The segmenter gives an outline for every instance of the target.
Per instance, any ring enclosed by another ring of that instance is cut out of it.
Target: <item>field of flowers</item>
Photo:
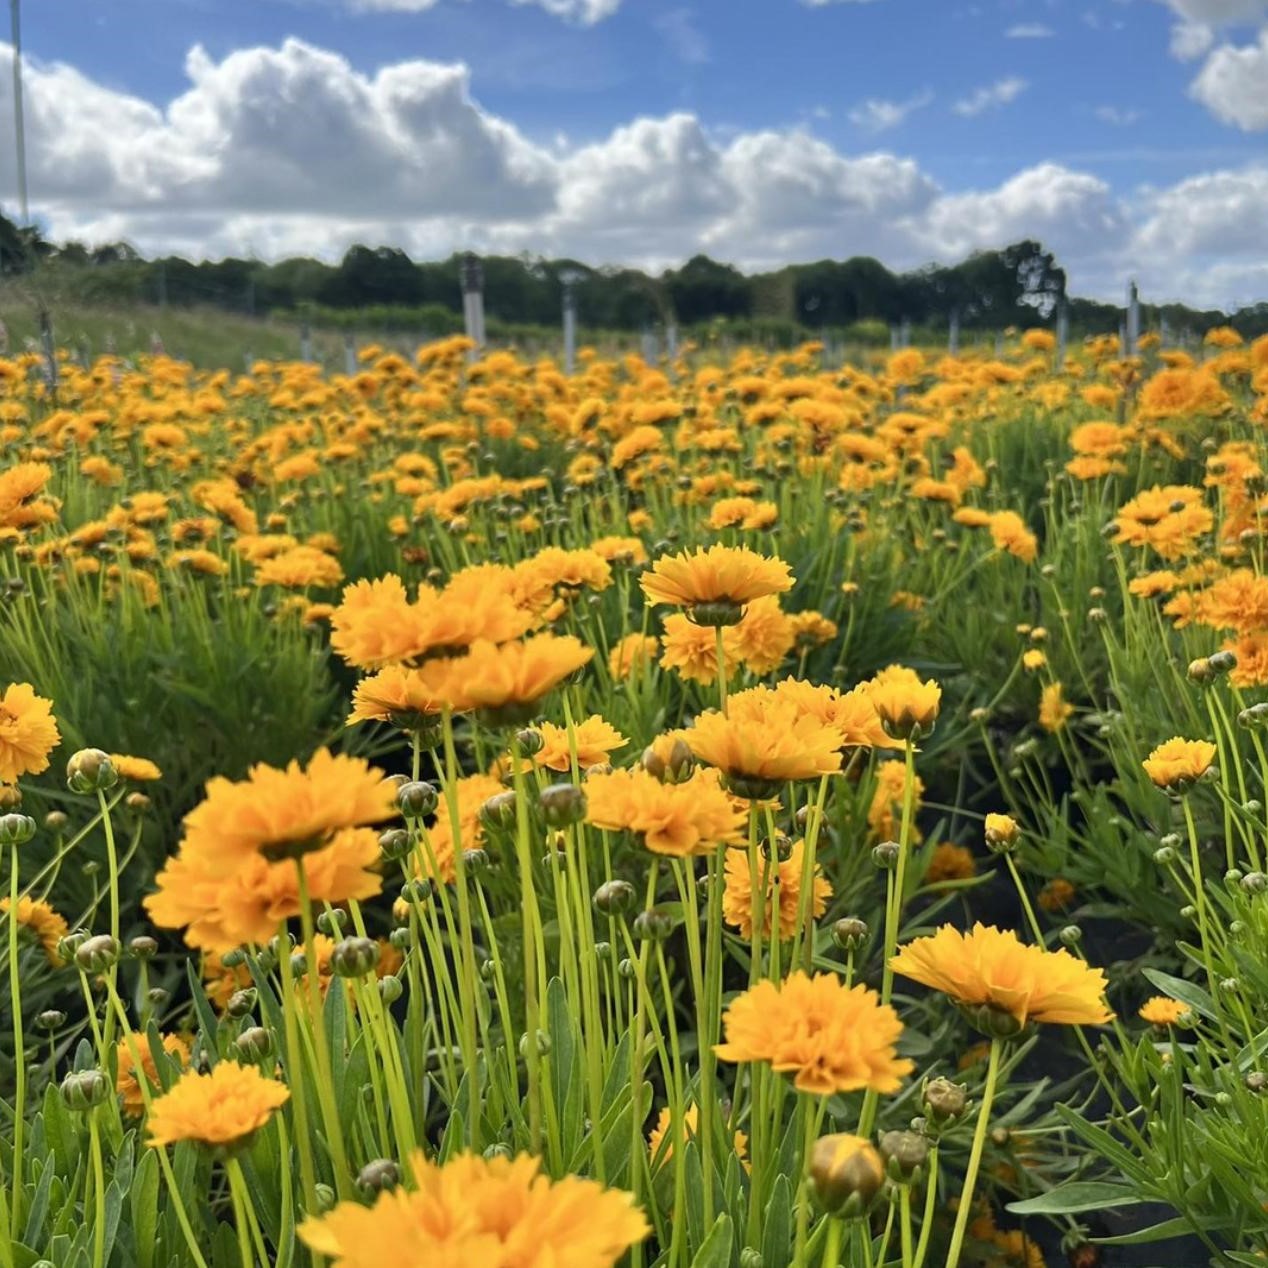
[[[584,351],[577,375],[450,339],[406,357],[366,347],[355,376],[288,362],[212,374],[163,357],[62,366],[55,396],[32,355],[0,367],[0,1267],[717,1268],[1263,1264],[1268,1248],[1268,483],[1268,343],[1216,329],[1199,351],[1091,340],[1062,361],[1043,330],[1008,340],[997,359],[900,351],[859,364],[828,364],[820,345],[720,359],[696,348],[661,366]]]

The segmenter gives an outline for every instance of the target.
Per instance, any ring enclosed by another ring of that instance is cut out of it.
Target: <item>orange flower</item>
[[[804,866],[804,842],[796,841],[788,855],[773,865],[763,856],[759,855],[758,868],[765,882],[764,919],[763,933],[766,940],[771,937],[776,899],[778,906],[780,939],[790,939],[797,932]],[[754,892],[761,888],[760,881],[752,876],[745,851],[728,851],[725,861],[725,889],[722,902],[723,918],[747,939],[752,937],[756,901]],[[814,873],[809,911],[813,919],[822,916],[833,889],[816,864]]]
[[[1184,792],[1200,779],[1211,766],[1217,754],[1216,745],[1203,740],[1189,740],[1179,737],[1174,737],[1156,747],[1142,765],[1154,784],[1169,791]]]
[[[882,1003],[878,994],[862,984],[847,988],[834,974],[819,974],[811,978],[799,969],[779,984],[764,980],[734,999],[723,1017],[726,1041],[714,1049],[722,1060],[736,1062],[766,1061],[776,1072],[793,1074],[796,1090],[822,1096],[865,1089],[881,1093],[896,1092],[914,1064],[897,1056],[895,1046],[903,1028],[895,1009]]]
[[[1082,1025],[1104,1024],[1113,1017],[1102,1001],[1107,985],[1103,971],[1095,970],[1065,950],[1050,951],[1020,942],[1014,933],[976,923],[967,935],[947,924],[932,935],[907,943],[890,962],[893,971],[944,993],[963,1006],[974,1009],[988,1034],[1006,1018],[1006,1028],[1016,1032],[1029,1021]]]
[[[715,772],[700,770],[681,783],[663,783],[642,767],[589,776],[585,784],[588,822],[603,829],[637,833],[648,851],[678,857],[709,853],[720,844],[741,844],[744,839],[745,814],[724,791]]]
[[[867,684],[868,694],[886,732],[895,739],[915,741],[931,733],[940,710],[941,687],[933,681],[923,681],[912,671],[900,666],[890,666]]]
[[[182,1075],[168,1092],[154,1101],[148,1118],[149,1144],[158,1147],[188,1141],[228,1148],[242,1145],[271,1118],[274,1112],[290,1098],[289,1090],[282,1084],[264,1077],[257,1068],[223,1060],[207,1075],[190,1070]]]
[[[571,731],[545,722],[539,729],[544,746],[533,758],[534,763],[555,771],[564,772],[570,770],[574,747],[578,768],[583,772],[590,766],[606,762],[612,752],[627,745],[628,740],[600,716],[594,715],[576,724]]]
[[[52,702],[36,695],[33,687],[25,683],[16,683],[8,686],[0,698],[0,783],[15,783],[24,775],[41,773],[49,767],[49,753],[60,743],[61,737],[52,714]]]
[[[777,558],[769,558],[747,549],[716,545],[708,548],[659,558],[639,580],[649,602],[685,607],[693,619],[704,625],[728,625],[739,620],[743,606],[758,598],[791,589],[793,581],[788,564]]]

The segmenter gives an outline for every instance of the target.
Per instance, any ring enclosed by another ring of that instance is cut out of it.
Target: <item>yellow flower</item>
[[[123,779],[138,782],[153,782],[162,779],[162,773],[158,765],[149,759],[121,754],[110,754],[110,760],[118,775]]]
[[[796,1089],[819,1096],[866,1089],[882,1093],[895,1093],[914,1063],[897,1056],[895,1046],[903,1028],[895,1009],[882,1003],[878,994],[862,984],[848,987],[834,974],[818,974],[812,978],[798,969],[781,984],[763,980],[736,998],[723,1016],[726,1041],[714,1049],[722,1060],[734,1062],[767,1062],[776,1072],[793,1074]]]
[[[258,586],[275,585],[296,590],[315,586],[324,588],[337,586],[343,579],[343,571],[338,561],[329,554],[310,545],[298,545],[261,563],[256,570],[255,581]]]
[[[984,835],[987,846],[993,851],[1004,851],[1015,845],[1020,835],[1020,828],[1016,821],[1009,815],[991,812],[985,816]]]
[[[661,640],[663,651],[660,663],[667,669],[676,670],[684,680],[697,682],[705,686],[711,685],[717,678],[718,656],[715,628],[694,623],[686,615],[674,614],[664,619],[665,632]],[[729,679],[741,661],[735,627],[725,627],[722,632],[722,656],[724,669]]]
[[[524,640],[497,645],[483,638],[473,642],[463,657],[427,661],[420,670],[422,683],[455,712],[481,710],[497,720],[527,720],[537,702],[593,658],[593,652],[572,635],[539,634]]]
[[[747,853],[739,850],[729,851],[725,861],[725,889],[722,902],[723,918],[747,939],[752,937],[756,906],[755,893],[760,887],[760,880],[765,879],[764,923],[763,932],[766,939],[771,937],[777,885],[779,924],[779,938],[787,940],[797,932],[804,864],[804,842],[798,840],[793,846],[788,856],[774,864],[760,854],[758,861],[760,879],[751,875]],[[812,918],[822,916],[833,888],[815,865],[809,913]]]
[[[672,1113],[669,1106],[661,1109],[656,1123],[648,1137],[649,1164],[655,1169],[669,1161],[673,1153]],[[684,1141],[695,1139],[698,1129],[699,1112],[696,1103],[690,1103],[684,1112],[682,1125]],[[747,1170],[748,1166],[746,1159],[747,1138],[746,1133],[736,1130],[733,1140],[735,1153]]]
[[[486,1159],[466,1152],[439,1166],[416,1153],[409,1159],[413,1185],[382,1192],[371,1208],[354,1201],[341,1202],[325,1216],[307,1218],[299,1228],[300,1239],[315,1252],[333,1258],[333,1268],[379,1268],[388,1262],[400,1268],[569,1268],[610,1268],[651,1230],[629,1192],[604,1189],[598,1182],[570,1175],[555,1181],[540,1173],[540,1160],[524,1155]]]
[[[1022,653],[1022,666],[1028,671],[1033,671],[1044,667],[1047,663],[1046,653],[1040,649],[1028,649]]]
[[[756,599],[746,607],[742,619],[732,628],[735,636],[734,645],[741,660],[756,676],[764,675],[776,669],[795,644],[796,634],[792,619],[782,611],[778,596],[771,595]]]
[[[17,922],[42,948],[49,963],[58,967],[62,962],[58,952],[58,944],[68,931],[67,921],[46,901],[20,896],[18,901]],[[6,896],[0,900],[0,913],[9,913],[11,900]]]
[[[647,849],[655,853],[679,857],[708,853],[721,844],[741,844],[744,839],[745,812],[724,791],[715,772],[700,769],[683,783],[663,783],[642,767],[589,776],[585,784],[588,823],[607,830],[636,832]]]
[[[611,649],[608,660],[609,670],[614,680],[623,680],[635,672],[643,669],[658,657],[660,644],[656,637],[634,633],[624,637]]]
[[[187,1070],[165,1094],[153,1101],[148,1119],[149,1143],[157,1147],[188,1141],[229,1148],[245,1143],[249,1137],[267,1123],[276,1109],[289,1100],[290,1092],[282,1083],[264,1077],[258,1069],[221,1060],[208,1075]]]
[[[1074,713],[1074,707],[1065,700],[1063,686],[1060,682],[1048,684],[1043,688],[1039,712],[1039,724],[1050,733],[1056,733],[1064,727],[1067,719]]]
[[[1179,792],[1185,791],[1204,775],[1211,766],[1217,754],[1216,745],[1203,740],[1189,740],[1179,737],[1174,737],[1156,747],[1142,764],[1153,783],[1161,788]]]
[[[940,710],[941,687],[933,681],[921,681],[914,672],[898,666],[892,666],[867,683],[868,694],[887,734],[899,740],[916,740],[932,731]]]
[[[994,513],[990,517],[988,525],[994,544],[997,548],[1005,551],[1028,563],[1033,561],[1037,555],[1038,545],[1036,537],[1025,526],[1024,522],[1016,512],[1006,510]]]
[[[661,556],[639,580],[648,601],[685,607],[693,619],[704,625],[726,625],[738,622],[743,606],[758,598],[791,589],[793,579],[788,565],[780,559],[766,557],[748,549],[716,545],[672,556]]]
[[[686,740],[696,757],[724,772],[733,791],[742,796],[767,796],[769,785],[791,780],[810,779],[840,770],[840,733],[809,712],[802,710],[790,695],[768,687],[755,687],[729,697],[726,714],[713,710],[703,713],[686,733]]]
[[[949,843],[940,843],[933,850],[924,877],[924,884],[934,884],[946,881],[967,879],[976,875],[976,866],[972,853],[967,847]]]
[[[1076,896],[1076,888],[1071,882],[1061,877],[1054,877],[1044,884],[1037,896],[1037,901],[1040,908],[1050,913],[1060,912],[1070,907]]]
[[[1102,1001],[1107,985],[1103,972],[1092,968],[1063,949],[1050,951],[1020,942],[1014,933],[977,923],[967,935],[948,925],[933,934],[907,943],[890,962],[894,972],[941,991],[961,1005],[1012,1018],[1016,1030],[1030,1021],[1083,1025],[1103,1024],[1113,1017]]]
[[[821,1137],[815,1141],[808,1164],[808,1171],[816,1196],[825,1209],[832,1214],[859,1214],[867,1208],[880,1190],[885,1178],[885,1165],[879,1153],[869,1140],[851,1134],[837,1133]]]
[[[353,690],[353,709],[348,718],[348,726],[364,721],[385,721],[404,730],[426,729],[429,723],[439,721],[442,710],[442,704],[425,685],[419,670],[397,665],[391,665],[361,680]]]
[[[137,1118],[144,1112],[144,1097],[133,1058],[133,1044],[140,1053],[142,1070],[151,1095],[159,1091],[161,1084],[154,1057],[147,1038],[143,1035],[133,1035],[132,1038],[119,1041],[116,1046],[117,1073],[116,1078],[116,1092],[122,1096],[124,1113]],[[162,1049],[183,1068],[189,1065],[190,1049],[188,1042],[179,1035],[162,1035],[161,1042]]]
[[[1156,1026],[1163,1027],[1177,1024],[1189,1016],[1191,1011],[1187,1005],[1165,996],[1155,996],[1148,999],[1140,1008],[1138,1014],[1145,1021]]]
[[[60,743],[61,737],[52,714],[52,702],[36,695],[30,684],[16,683],[8,686],[0,698],[0,783],[15,783],[24,775],[41,773],[49,767],[49,753]]]
[[[605,762],[613,751],[626,745],[629,741],[600,716],[594,715],[576,724],[571,731],[546,722],[539,729],[544,746],[533,758],[534,763],[552,770],[563,772],[570,770],[574,746],[578,768],[584,772],[588,767]]]
[[[338,831],[381,822],[395,814],[392,788],[381,771],[359,757],[332,754],[325,748],[318,750],[303,769],[294,760],[283,770],[260,763],[250,769],[245,780],[234,782],[218,776],[207,782],[205,799],[186,816],[180,854],[203,853],[223,868],[256,854],[273,861],[322,848]]]

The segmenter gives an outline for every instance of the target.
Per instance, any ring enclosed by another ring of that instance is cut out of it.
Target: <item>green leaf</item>
[[[1097,1244],[1112,1245],[1136,1245],[1188,1236],[1194,1233],[1194,1221],[1181,1217],[1174,1217],[1151,1226],[1128,1233],[1112,1236],[1092,1238]]]
[[[51,1158],[45,1161],[41,1175],[35,1189],[22,1240],[29,1245],[39,1245],[43,1230],[43,1226],[48,1212],[51,1186],[56,1172],[56,1168]]]
[[[1142,971],[1147,980],[1165,994],[1187,1005],[1196,1012],[1210,1020],[1218,1020],[1218,1015],[1210,995],[1200,987],[1193,983],[1152,968],[1145,967]]]
[[[147,1149],[136,1167],[130,1192],[131,1220],[140,1268],[153,1268],[153,1258],[158,1222],[159,1166],[154,1149]]]
[[[195,971],[192,957],[184,962],[192,999],[207,1053],[213,1064],[219,1057],[218,1037],[219,1025],[203,985]]]
[[[761,1246],[763,1264],[783,1263],[788,1257],[793,1235],[792,1206],[792,1190],[786,1175],[780,1175],[773,1186],[771,1199],[766,1210]]]
[[[70,1178],[75,1172],[80,1152],[78,1133],[68,1111],[64,1105],[57,1087],[50,1081],[45,1090],[41,1117],[45,1133],[57,1164],[58,1173]]]
[[[1068,1214],[1138,1204],[1146,1200],[1126,1186],[1107,1182],[1085,1181],[1074,1181],[1033,1197],[1007,1204],[1006,1210],[1021,1215],[1045,1215]]]
[[[720,1213],[708,1236],[691,1262],[691,1268],[730,1268],[733,1234],[730,1216],[725,1213]]]

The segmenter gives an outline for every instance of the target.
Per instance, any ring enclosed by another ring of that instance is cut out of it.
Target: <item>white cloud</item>
[[[253,252],[265,259],[300,253],[336,260],[353,241],[399,245],[417,257],[436,258],[459,248],[572,256],[591,262],[665,267],[702,250],[749,268],[867,253],[901,269],[1027,238],[1041,240],[1070,272],[1075,293],[1117,297],[1130,270],[1148,294],[1217,303],[1267,280],[1261,229],[1268,217],[1268,165],[1205,173],[1127,201],[1097,177],[1066,164],[1036,163],[997,185],[949,192],[912,159],[887,151],[851,155],[799,128],[720,133],[689,112],[633,120],[588,145],[560,136],[540,146],[474,99],[466,67],[411,59],[365,75],[336,54],[290,39],[277,48],[244,48],[217,60],[198,47],[187,58],[188,89],[163,107],[99,85],[69,66],[28,62],[26,69],[31,204],[55,239],[130,240],[147,253],[174,251],[199,258]],[[1,164],[0,200],[14,197],[12,165]],[[12,134],[11,104],[0,94],[0,136]],[[0,83],[8,79],[7,49],[0,45]]]
[[[1225,44],[1213,49],[1190,88],[1190,93],[1224,123],[1235,125],[1245,131],[1268,130],[1268,25],[1261,30],[1257,44],[1241,47]]]
[[[559,18],[582,25],[592,25],[609,17],[619,9],[622,0],[510,0],[510,4],[536,6]],[[441,0],[344,0],[353,11],[366,12],[423,12],[436,6]]]
[[[1095,108],[1093,112],[1095,117],[1102,122],[1117,127],[1128,127],[1139,121],[1143,116],[1143,111],[1119,107],[1111,105],[1103,105]]]
[[[933,92],[926,90],[903,101],[892,101],[881,99],[869,99],[850,109],[847,114],[850,122],[867,132],[878,133],[899,126],[914,111],[928,106],[933,100]]]
[[[1254,24],[1268,13],[1268,0],[1163,0],[1183,22],[1214,27],[1221,27],[1242,24]]]
[[[1014,76],[998,80],[993,84],[977,89],[968,96],[955,102],[952,108],[956,114],[967,117],[977,116],[985,111],[1011,103],[1027,88],[1027,80]]]
[[[1200,23],[1182,22],[1174,25],[1171,32],[1170,49],[1172,56],[1181,61],[1194,61],[1208,51],[1214,42],[1215,33],[1212,27]]]
[[[1052,38],[1055,34],[1052,28],[1042,23],[1033,22],[1015,24],[1007,29],[1005,33],[1006,38],[1015,39],[1041,39]]]
[[[653,20],[653,24],[677,59],[688,65],[702,65],[710,62],[710,50],[708,41],[696,23],[694,10],[685,7],[666,11]]]

